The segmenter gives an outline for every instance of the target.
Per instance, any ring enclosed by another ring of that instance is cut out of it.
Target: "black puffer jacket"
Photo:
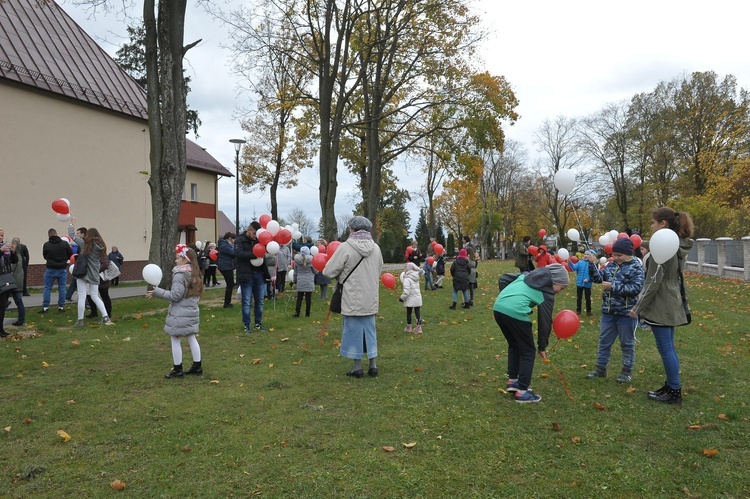
[[[470,276],[470,265],[468,259],[459,257],[453,263],[450,268],[450,270],[453,280],[453,289],[461,291],[466,291],[470,289],[469,274]]]
[[[67,242],[62,240],[58,235],[49,237],[49,241],[43,244],[43,256],[46,261],[46,267],[50,269],[66,269],[68,265],[68,262],[73,253],[71,247]]]

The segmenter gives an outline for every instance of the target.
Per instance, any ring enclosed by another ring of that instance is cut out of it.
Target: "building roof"
[[[144,119],[148,119],[146,92],[54,2],[34,0],[0,1],[0,77],[117,112]]]
[[[221,176],[233,177],[234,175],[217,161],[217,160],[196,143],[186,138],[186,161],[187,167],[211,172]]]

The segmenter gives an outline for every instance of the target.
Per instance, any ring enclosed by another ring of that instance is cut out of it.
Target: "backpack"
[[[499,276],[498,281],[499,292],[502,292],[506,287],[517,279],[523,273],[506,273]]]

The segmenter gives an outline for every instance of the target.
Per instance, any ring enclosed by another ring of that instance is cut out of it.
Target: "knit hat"
[[[543,268],[547,269],[551,273],[552,283],[555,284],[565,286],[569,285],[569,277],[568,272],[563,265],[555,263],[556,264],[550,264]]]
[[[405,265],[405,271],[409,271],[410,270],[415,271],[419,271],[419,268],[415,263],[411,262],[407,262]]]
[[[468,258],[468,255],[466,249],[462,248],[459,252],[458,254],[458,258]]]
[[[311,254],[310,252],[310,248],[306,246],[302,246],[300,249],[300,253],[305,256],[309,256]]]
[[[616,240],[612,246],[612,253],[616,253],[624,255],[632,256],[634,253],[634,245],[632,241],[628,238],[621,238]]]
[[[250,227],[254,228],[256,231],[260,229],[261,227],[260,223],[257,221],[253,221],[250,223]]]
[[[595,256],[596,256],[597,252],[595,250],[591,249],[585,251],[586,254],[591,254]]]
[[[364,230],[370,230],[372,227],[372,222],[365,217],[361,216],[354,216],[349,220],[348,224],[349,228],[355,231]]]

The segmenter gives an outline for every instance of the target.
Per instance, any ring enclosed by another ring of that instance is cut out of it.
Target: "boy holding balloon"
[[[569,283],[568,271],[561,264],[555,263],[519,276],[501,291],[493,306],[494,317],[508,344],[508,373],[507,391],[515,394],[515,401],[521,403],[533,403],[541,401],[541,396],[532,391],[530,386],[536,354],[546,360],[546,351],[552,326],[552,316],[556,294],[563,290]],[[538,310],[538,329],[537,348],[535,348],[530,315],[535,305]]]

